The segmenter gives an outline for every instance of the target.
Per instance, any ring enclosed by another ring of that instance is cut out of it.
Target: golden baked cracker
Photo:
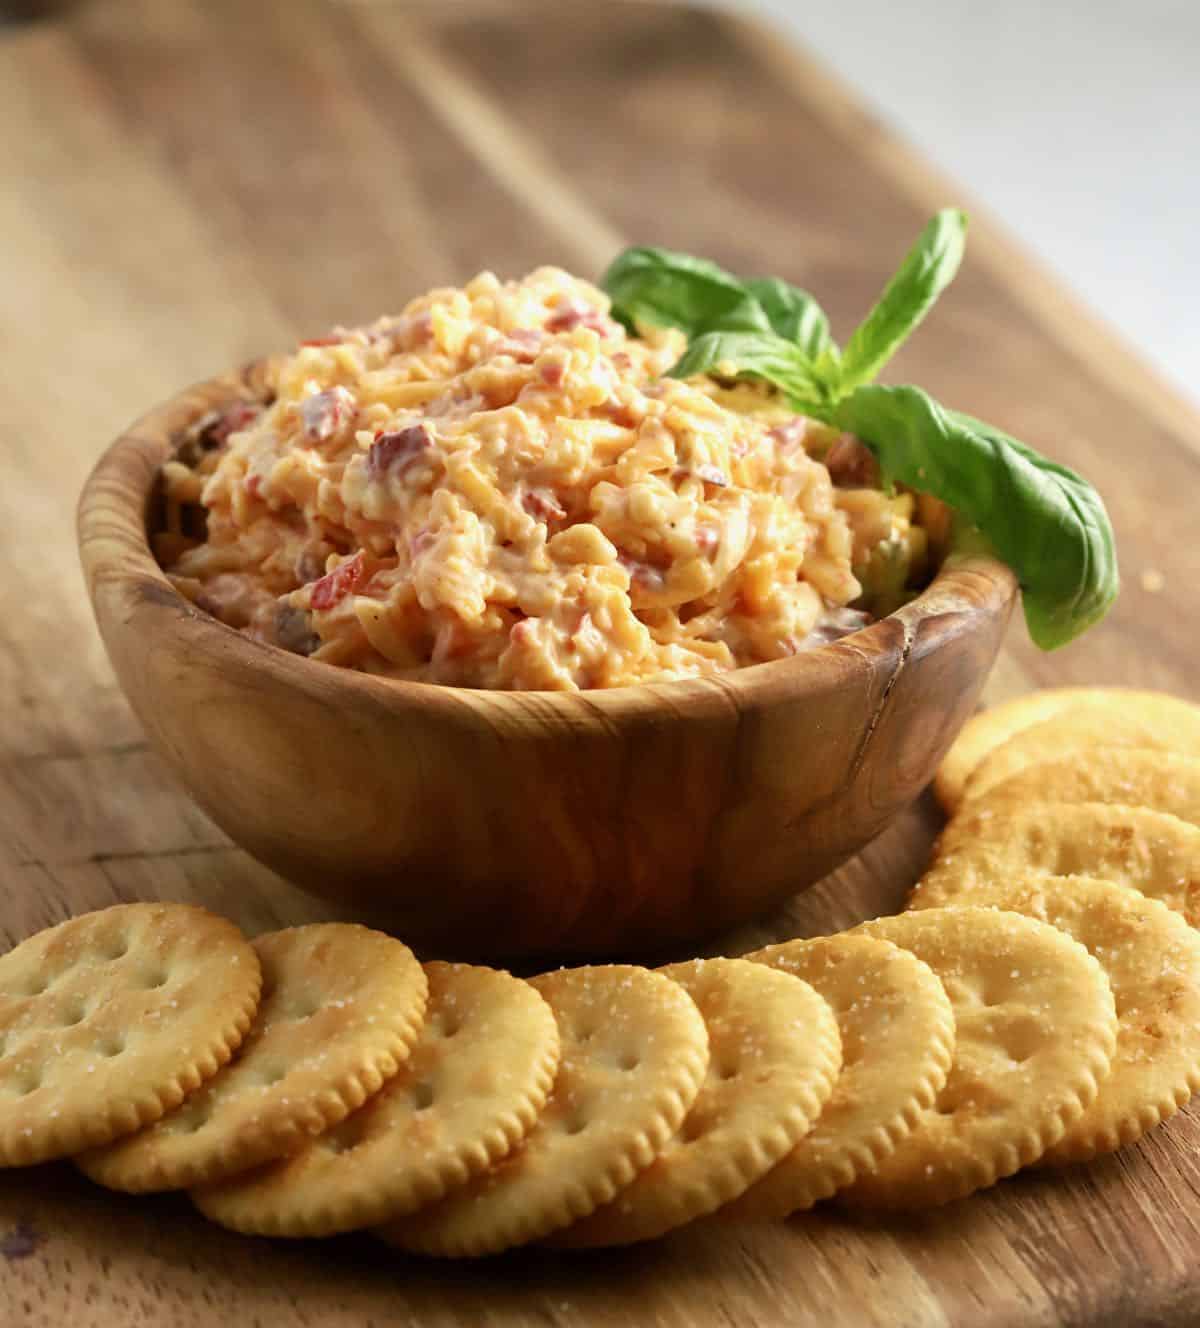
[[[614,965],[558,970],[530,980],[554,1011],[561,1038],[561,1058],[552,1096],[522,1145],[489,1172],[448,1195],[438,1204],[377,1229],[384,1240],[408,1251],[439,1256],[479,1256],[542,1238],[608,1202],[654,1160],[683,1121],[703,1081],[708,1060],[708,1039],[702,1014],[681,986],[663,975],[632,966]]]
[[[977,882],[1012,881],[1035,875],[1087,875],[1129,886],[1183,914],[1192,926],[1200,925],[1200,828],[1168,814],[1145,809],[1090,803],[1071,804],[1037,804],[1003,815],[979,814],[965,807],[956,819],[954,834],[946,833],[936,848],[933,863],[912,893],[912,903],[938,906],[973,888]]]
[[[123,904],[79,916],[32,936],[0,958],[0,1166],[26,1165],[64,1156],[116,1139],[160,1118],[221,1068],[241,1043],[258,1003],[262,977],[254,951],[235,925],[199,907],[162,903]]]
[[[1050,925],[1014,913],[982,908],[960,907],[908,913],[863,924],[852,933],[880,937],[911,951],[938,974],[954,1009],[956,1024],[955,1054],[949,1075],[934,1104],[876,1170],[857,1179],[842,1195],[853,1206],[892,1209],[921,1208],[963,1197],[1034,1162],[1059,1141],[1095,1098],[1115,1050],[1117,1022],[1112,993],[1102,968],[1080,943]]]
[[[774,944],[745,957],[802,977],[831,1004],[838,1021],[843,1047],[843,1067],[831,1097],[813,1128],[781,1162],[724,1211],[734,1218],[781,1218],[808,1208],[851,1184],[860,1175],[874,1171],[910,1131],[944,1086],[953,1056],[955,1025],[953,1009],[937,975],[913,954],[881,939],[856,933]]]
[[[1154,727],[1135,712],[1127,715],[1092,706],[1067,711],[1023,730],[988,754],[968,779],[959,807],[962,811],[999,784],[1037,764],[1058,759],[1070,753],[1087,753],[1099,748],[1158,750],[1166,751],[1177,745],[1186,754],[1195,754],[1200,748],[1189,751],[1185,739],[1175,741],[1168,730]]]
[[[431,1204],[507,1155],[530,1130],[550,1093],[559,1059],[559,1033],[552,1010],[533,987],[509,974],[482,967],[436,962],[425,964],[430,999],[422,1032],[400,1073],[351,1115],[292,1156],[191,1193],[195,1203],[208,1217],[230,1228],[252,1234],[298,1237],[324,1236],[379,1223]]]
[[[146,1130],[76,1159],[82,1171],[105,1187],[132,1192],[187,1188],[208,1183],[293,1152],[355,1109],[397,1072],[420,1031],[428,987],[422,968],[405,945],[379,932],[353,924],[327,923],[293,928],[261,936],[252,943],[263,968],[263,996],[257,1017],[237,1057],[181,1107]]]
[[[1200,1086],[1200,936],[1181,917],[1158,902],[1112,882],[1077,876],[1062,876],[1007,883],[999,882],[976,886],[962,902],[1018,912],[1051,924],[1080,942],[1100,962],[1112,988],[1118,1020],[1117,1042],[1109,1073],[1092,1104],[1044,1156],[1043,1164],[1082,1161],[1127,1145],[1180,1109]]]
[[[1004,814],[1038,803],[1069,803],[1090,802],[1143,807],[1163,812],[1200,826],[1200,758],[1158,749],[1112,746],[1089,746],[1044,762],[1034,763],[997,782],[981,795],[966,800],[945,831],[948,840],[963,831],[974,835],[985,817]]]
[[[704,1083],[683,1124],[651,1164],[611,1202],[563,1232],[554,1243],[574,1248],[620,1245],[651,1239],[715,1210],[734,1199],[765,1174],[808,1132],[832,1092],[841,1062],[840,1040],[836,1018],[827,1003],[803,980],[744,960],[715,958],[682,962],[658,970],[682,985],[698,1006],[708,1029],[710,1060]]]
[[[973,769],[993,750],[1023,730],[1068,710],[1094,706],[1138,720],[1157,731],[1188,736],[1182,749],[1200,754],[1200,707],[1162,693],[1119,687],[1069,687],[1036,691],[978,713],[967,722],[944,759],[934,781],[936,795],[947,814],[954,814]]]

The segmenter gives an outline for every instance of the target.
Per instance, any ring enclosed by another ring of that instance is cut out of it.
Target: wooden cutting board
[[[632,3],[345,0],[137,0],[81,7],[54,21],[0,30],[0,834],[0,943],[78,911],[135,896],[201,900],[253,930],[330,914],[242,856],[170,783],[115,687],[83,597],[72,534],[72,502],[97,451],[151,401],[253,355],[401,305],[414,292],[490,266],[508,275],[551,261],[591,275],[626,241],[667,243],[749,270],[777,272],[818,292],[843,334],[874,295],[929,212],[963,193],[933,175],[820,69],[775,34],[713,13]],[[875,1225],[824,1211],[790,1223],[750,1228],[697,1227],[650,1248],[582,1258],[531,1251],[470,1267],[405,1261],[362,1237],[303,1247],[237,1238],[204,1224],[181,1199],[125,1200],[92,1188],[66,1167],[0,1175],[0,1324],[110,1328],[146,1325],[663,1325],[1192,1325],[1200,1321],[1200,1122],[1188,1112],[1133,1150],[1084,1169],[1019,1179],[936,1215]],[[1040,684],[1107,680],[1198,694],[1193,661],[1200,607],[1195,495],[1200,487],[1200,420],[984,218],[976,217],[964,273],[894,368],[950,402],[996,422],[1088,473],[1106,494],[1119,532],[1127,589],[1108,623],[1062,654],[1038,655],[1018,627],[989,687],[992,700]],[[913,811],[844,870],[767,923],[725,940],[728,952],[773,936],[825,932],[895,907],[922,865],[937,818],[927,806]]]

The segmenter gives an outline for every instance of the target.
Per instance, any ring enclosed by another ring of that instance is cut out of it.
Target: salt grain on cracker
[[[974,836],[987,818],[1009,813],[1039,803],[1072,803],[1089,802],[1142,807],[1166,813],[1200,826],[1200,758],[1159,749],[1093,745],[1027,767],[999,781],[980,796],[966,801],[947,829],[947,841],[959,835]]]
[[[1053,925],[1083,944],[1104,969],[1112,988],[1118,1019],[1117,1042],[1111,1069],[1092,1104],[1042,1160],[1046,1163],[1080,1162],[1134,1142],[1150,1128],[1177,1112],[1200,1087],[1200,935],[1172,910],[1125,887],[1084,877],[1051,877],[1016,883],[997,882],[978,886],[962,898],[962,903],[1012,910]]]
[[[397,1072],[420,1032],[428,985],[421,967],[405,945],[379,932],[353,924],[327,923],[294,928],[259,937],[253,943],[263,969],[263,1000],[255,1021],[238,1056],[187,1102],[155,1125],[108,1148],[89,1152],[76,1161],[89,1177],[112,1189],[139,1192],[191,1187],[217,1180],[290,1153],[344,1118]]]
[[[868,922],[851,933],[880,937],[911,951],[938,975],[954,1008],[956,1024],[955,1056],[946,1082],[933,1105],[873,1174],[862,1176],[842,1194],[853,1206],[880,1209],[917,1209],[961,1198],[1035,1162],[1063,1137],[1096,1097],[1115,1050],[1117,1022],[1112,993],[1102,968],[1083,946],[1054,927],[1014,913],[967,907],[926,910]]]
[[[972,773],[966,785],[959,810],[965,810],[1003,783],[1037,765],[1071,754],[1085,756],[1100,748],[1122,748],[1165,751],[1177,749],[1184,754],[1200,755],[1200,743],[1187,729],[1135,710],[1129,712],[1090,706],[1070,710],[1022,731],[990,753]]]
[[[703,1014],[709,1035],[710,1061],[704,1084],[682,1126],[647,1169],[612,1202],[565,1231],[557,1243],[574,1248],[628,1244],[657,1237],[735,1200],[770,1170],[810,1130],[831,1093],[842,1062],[837,1020],[826,1002],[805,980],[742,960],[717,958],[686,961],[658,970],[682,985]]]
[[[973,888],[976,883],[1007,882],[1035,875],[1087,875],[1129,886],[1181,913],[1192,926],[1200,925],[1200,828],[1171,815],[1143,808],[1084,803],[1076,804],[1035,804],[1014,812],[992,815],[985,810],[977,817],[966,808],[936,847],[934,861],[913,892],[913,903],[937,906]]]
[[[1163,693],[1117,687],[1070,687],[1036,691],[983,711],[972,717],[962,729],[936,774],[934,785],[939,802],[949,815],[957,811],[972,773],[990,753],[1022,731],[1067,712],[1092,707],[1120,718],[1110,727],[1114,733],[1119,722],[1137,720],[1143,731],[1162,734],[1162,743],[1170,748],[1200,755],[1200,707]],[[1158,745],[1143,738],[1139,745]]]
[[[200,908],[176,904],[139,903],[116,906],[80,916],[31,937],[0,958],[0,1166],[25,1165],[60,1157],[128,1135],[172,1110],[228,1061],[249,1027],[259,999],[262,978],[254,950],[233,924]]]
[[[548,1236],[611,1200],[651,1163],[681,1124],[699,1090],[708,1063],[708,1039],[703,1017],[685,990],[667,977],[633,966],[613,965],[559,970],[530,980],[554,1011],[559,1027],[562,1055],[551,1099],[523,1145],[491,1171],[434,1206],[378,1230],[383,1239],[407,1251],[441,1256],[481,1256]]]
[[[433,1203],[509,1154],[532,1128],[551,1090],[559,1059],[559,1033],[552,1010],[532,986],[506,973],[483,967],[436,962],[425,965],[430,998],[421,1035],[400,1072],[358,1110],[291,1157],[192,1193],[193,1200],[208,1217],[228,1227],[251,1234],[298,1237],[325,1236],[391,1220]]]
[[[843,1067],[831,1097],[813,1128],[778,1165],[724,1212],[732,1218],[782,1218],[808,1208],[852,1184],[858,1176],[873,1173],[907,1136],[944,1086],[953,1056],[955,1025],[953,1009],[937,975],[913,954],[879,938],[853,934],[780,942],[746,957],[805,979],[828,1001],[837,1017],[843,1049]]]

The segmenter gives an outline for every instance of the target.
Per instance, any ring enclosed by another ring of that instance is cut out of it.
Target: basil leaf
[[[686,378],[701,374],[767,381],[778,388],[794,408],[814,414],[821,409],[823,389],[812,373],[810,360],[798,345],[771,332],[708,332],[692,340],[685,354],[668,372],[671,377]]]
[[[1024,610],[1029,633],[1036,644],[1047,651],[1062,646],[1103,617],[1119,592],[1119,578],[1112,527],[1100,496],[1083,478],[993,427],[964,414],[947,410],[917,387],[862,386],[835,407],[833,421],[869,445],[887,477],[941,498],[981,530],[999,556],[1014,569],[1022,586]]]
[[[691,337],[711,329],[771,331],[768,315],[740,281],[711,261],[664,249],[641,247],[628,249],[621,253],[606,271],[600,283],[612,300],[612,314],[635,334],[639,323],[677,327]]]
[[[918,325],[957,272],[964,252],[967,221],[966,213],[956,209],[945,209],[932,218],[873,308],[845,345],[834,387],[839,397],[874,379],[881,368]]]
[[[818,303],[811,294],[780,279],[768,277],[745,282],[746,291],[755,298],[767,317],[771,328],[777,335],[797,344],[810,360],[815,362],[821,354],[833,345],[828,319]]]

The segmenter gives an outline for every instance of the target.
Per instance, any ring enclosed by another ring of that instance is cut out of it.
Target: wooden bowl
[[[834,644],[718,677],[575,693],[491,692],[387,680],[319,663],[252,641],[196,608],[175,591],[154,560],[146,534],[162,464],[180,431],[214,406],[262,389],[260,365],[193,387],[141,419],[106,451],[83,490],[78,516],[81,556],[98,624],[120,683],[156,749],[208,814],[244,849],[292,881],[436,951],[499,958],[667,950],[749,919],[819,880],[870,840],[921,791],[973,706],[998,649],[1015,597],[1012,572],[992,559],[951,556],[926,591],[899,612]]]

